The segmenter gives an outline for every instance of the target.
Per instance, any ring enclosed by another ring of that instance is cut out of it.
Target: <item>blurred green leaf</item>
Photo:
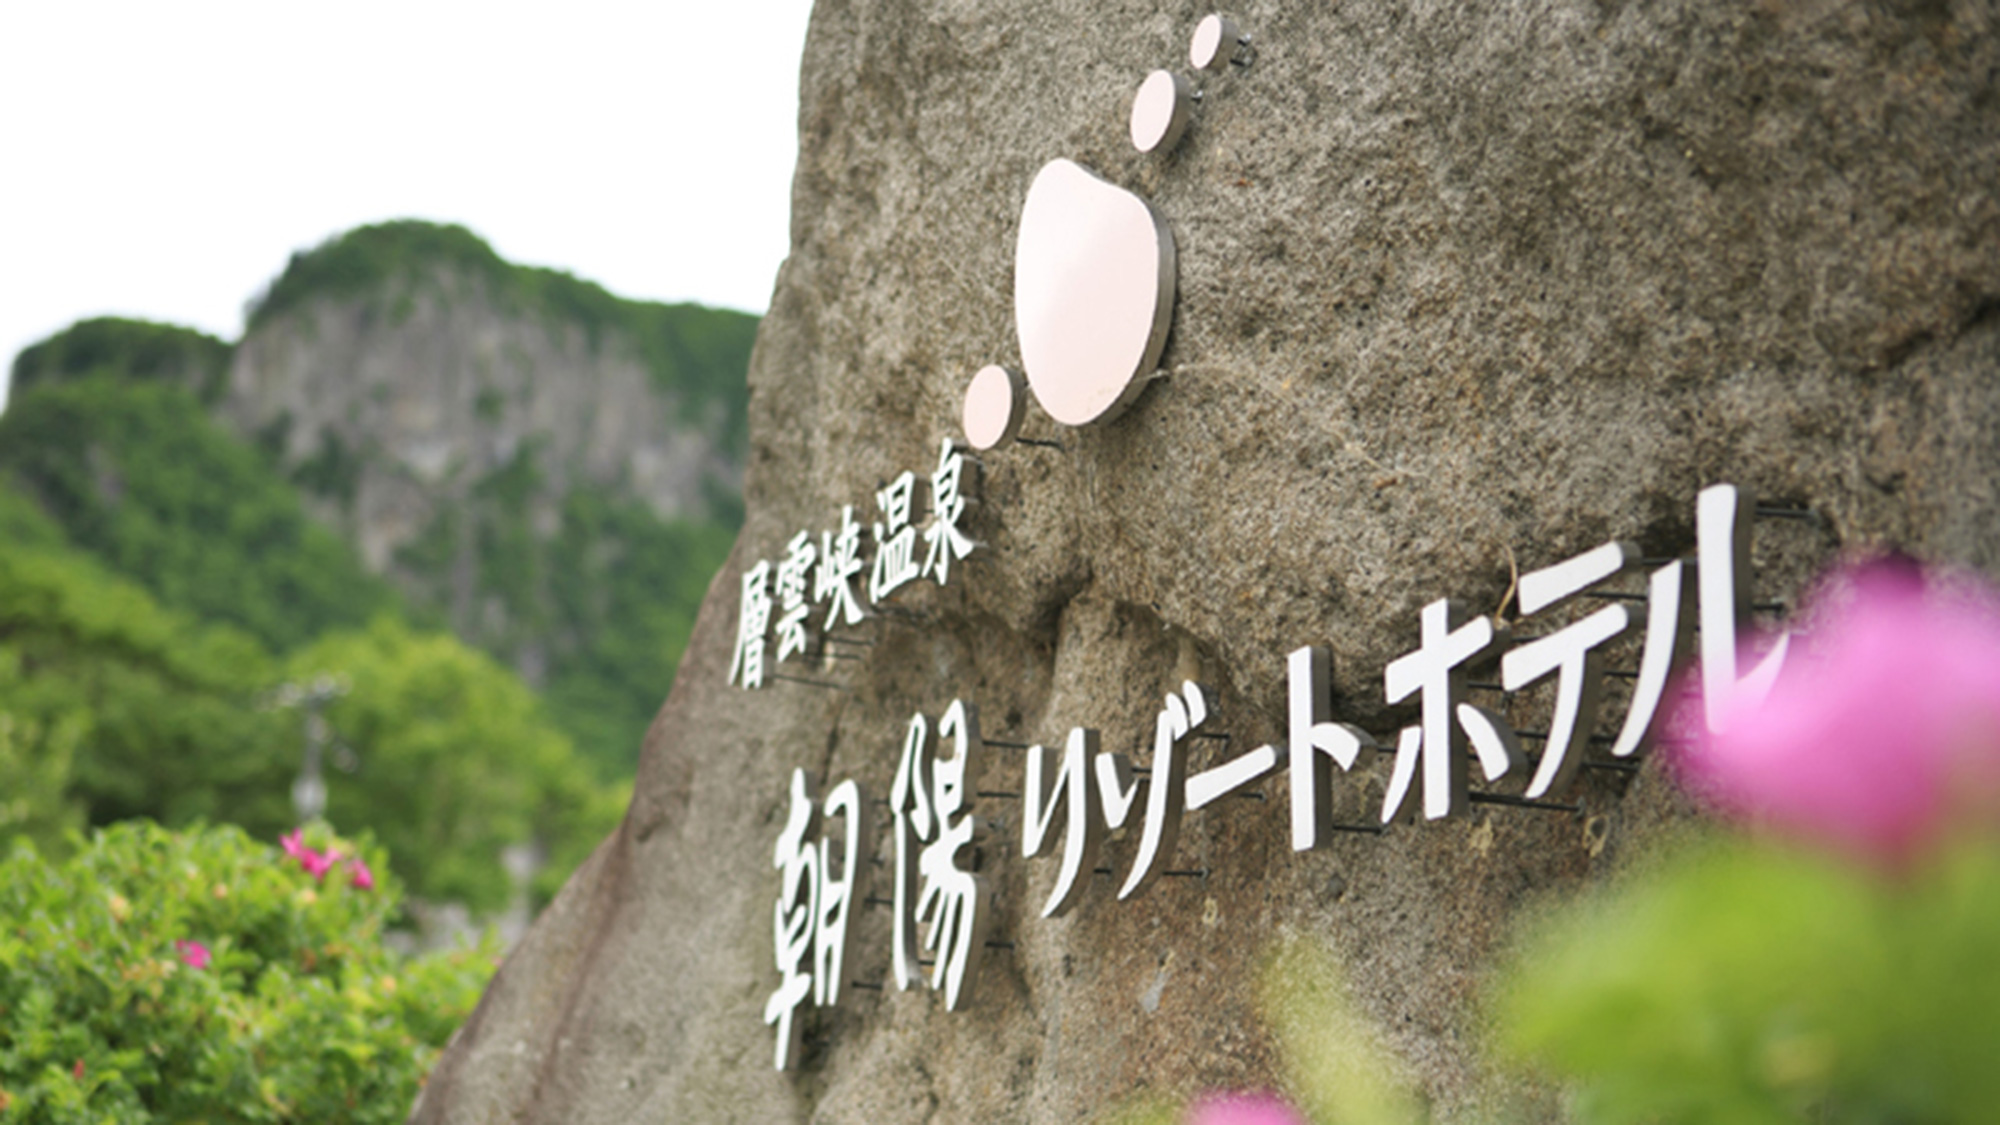
[[[1989,842],[1966,843],[1900,881],[1771,842],[1715,841],[1687,847],[1602,894],[1557,912],[1536,926],[1498,989],[1495,1010],[1507,1054],[1547,1068],[1576,1086],[1579,1119],[1594,1122],[1691,1121],[1770,1122],[1968,1122],[1989,1120],[2000,1091],[2000,969],[2000,857]]]

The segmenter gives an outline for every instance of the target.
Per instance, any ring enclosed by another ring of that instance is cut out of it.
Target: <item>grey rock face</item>
[[[1725,479],[1759,500],[1812,508],[1825,521],[1760,524],[1757,596],[1788,598],[1834,555],[1886,546],[2000,572],[2000,194],[2000,15],[1987,3],[1346,5],[1253,3],[1233,12],[1256,39],[1255,65],[1211,79],[1181,148],[1164,158],[1131,151],[1123,114],[1149,68],[1181,68],[1198,7],[823,0],[805,56],[793,247],[754,357],[748,525],[710,597],[673,694],[651,730],[631,814],[514,953],[431,1080],[416,1121],[1078,1121],[1139,1092],[1283,1083],[1279,1055],[1253,1003],[1260,952],[1279,934],[1312,935],[1345,960],[1362,1008],[1445,1119],[1468,1116],[1502,1093],[1477,1059],[1477,989],[1521,912],[1598,880],[1688,814],[1656,767],[1581,781],[1582,816],[1496,808],[1294,856],[1285,837],[1284,782],[1188,816],[1176,866],[1211,869],[1121,905],[1100,885],[1064,920],[1036,918],[1054,864],[995,846],[1001,951],[962,1014],[921,993],[855,993],[813,1019],[803,1071],[774,1075],[761,1005],[773,987],[770,855],[794,767],[887,790],[904,721],[962,696],[980,703],[992,738],[1057,741],[1072,724],[1099,727],[1109,750],[1145,743],[1162,693],[1189,675],[1214,685],[1217,725],[1244,747],[1283,739],[1284,654],[1303,643],[1331,647],[1342,717],[1388,732],[1410,713],[1384,707],[1380,669],[1414,644],[1419,606],[1449,594],[1486,613],[1500,609],[1512,575],[1618,537],[1657,557],[1690,549],[1695,492]],[[972,370],[1013,356],[1010,262],[1020,199],[1037,167],[1069,157],[1148,198],[1170,219],[1180,250],[1178,306],[1160,380],[1114,423],[1071,431],[1031,415],[1026,433],[1066,448],[1015,447],[986,456],[977,559],[950,587],[905,600],[922,617],[879,620],[864,659],[814,671],[845,691],[780,682],[754,694],[726,686],[740,572],[905,469],[928,470]],[[879,979],[889,958],[886,911],[862,916],[849,975]],[[1019,761],[994,752],[978,788],[1019,792]],[[1523,728],[1546,719],[1545,688],[1511,705]],[[1342,783],[1355,815],[1382,790],[1372,776]]]
[[[464,504],[482,482],[531,457],[525,501],[533,530],[546,537],[558,530],[562,497],[583,484],[640,499],[662,518],[707,516],[707,489],[733,487],[741,468],[721,447],[719,418],[687,418],[670,395],[660,390],[628,342],[610,334],[594,340],[581,328],[498,306],[478,281],[442,271],[399,294],[315,301],[278,317],[248,335],[236,351],[219,413],[239,431],[277,443],[285,465],[305,472],[316,514],[355,542],[370,570],[398,574],[398,554],[435,525],[441,512]],[[497,633],[466,589],[453,609],[453,626],[466,637]]]

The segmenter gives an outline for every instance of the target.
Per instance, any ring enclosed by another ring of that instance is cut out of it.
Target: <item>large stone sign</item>
[[[1842,553],[1888,548],[2000,571],[2000,17],[1986,4],[1256,4],[1204,23],[1205,7],[821,0],[804,58],[793,246],[753,356],[748,520],[647,743],[630,814],[508,959],[416,1107],[418,1122],[1085,1121],[1135,1095],[1286,1081],[1254,984],[1274,941],[1311,937],[1343,962],[1361,1011],[1442,1119],[1468,1116],[1499,1095],[1556,1113],[1557,1095],[1490,1075],[1478,1055],[1478,989],[1524,911],[1598,882],[1692,815],[1627,721],[1646,688],[1646,611],[1674,589],[1697,601],[1712,656],[1732,625],[1778,627],[1810,576]],[[1301,834],[1292,781],[1324,766],[1302,737],[1339,763],[1316,821],[1366,830]],[[1592,661],[1504,655],[1590,621],[1604,624]],[[1066,861],[1063,819],[1102,802],[1091,861]]]

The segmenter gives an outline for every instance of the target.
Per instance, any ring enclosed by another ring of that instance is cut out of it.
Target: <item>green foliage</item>
[[[356,228],[292,257],[286,269],[255,304],[248,322],[251,331],[316,299],[372,297],[394,306],[405,304],[412,288],[438,284],[443,277],[463,278],[480,285],[504,307],[540,317],[555,330],[581,330],[594,349],[615,338],[632,348],[662,389],[678,395],[688,420],[707,425],[718,421],[725,448],[739,454],[745,446],[747,410],[746,370],[758,318],[745,313],[690,304],[671,305],[622,299],[595,284],[558,270],[514,265],[499,257],[486,242],[462,226],[400,220]]]
[[[1388,1051],[1383,1034],[1353,1004],[1342,967],[1330,952],[1302,938],[1278,944],[1268,956],[1260,982],[1260,1001],[1266,1017],[1278,1034],[1301,1106],[1319,1125],[1408,1125],[1428,1118]]]
[[[529,499],[542,483],[531,443],[515,459],[475,484],[469,503],[441,510],[429,527],[398,554],[398,567],[421,583],[427,601],[447,604],[455,582],[470,572],[480,595],[504,608],[504,627],[482,618],[484,647],[509,661],[533,645],[547,670],[546,691],[550,716],[605,778],[631,777],[644,733],[670,686],[708,584],[731,548],[734,532],[716,523],[661,520],[642,504],[613,498],[600,490],[579,487],[566,497],[555,536],[540,535],[532,528]]]
[[[36,505],[18,492],[0,485],[0,549],[29,549],[62,548],[68,544],[63,530]]]
[[[496,961],[492,946],[404,961],[383,947],[382,930],[398,909],[398,889],[378,847],[323,836],[308,842],[365,859],[375,878],[372,890],[357,886],[352,859],[318,880],[278,850],[229,827],[173,832],[145,823],[127,823],[99,832],[71,859],[56,864],[23,847],[0,866],[0,1115],[10,1122],[59,1123],[107,1122],[343,1123],[402,1122],[443,1042],[470,1012]]]
[[[338,500],[345,507],[351,508],[358,492],[363,461],[359,452],[349,448],[337,432],[328,426],[321,431],[319,449],[310,457],[299,463],[292,471],[292,479],[300,486],[322,496]]]
[[[227,820],[270,838],[291,823],[290,789],[302,747],[301,715],[266,706],[282,671],[255,640],[228,626],[204,625],[158,605],[147,592],[56,541],[60,534],[17,497],[0,488],[0,527],[21,527],[23,540],[0,544],[0,839],[23,834],[47,850],[63,850],[63,832],[82,816],[95,825],[139,816],[173,824]],[[516,676],[447,635],[418,634],[389,616],[364,631],[332,632],[291,657],[291,674],[344,673],[354,690],[329,712],[337,734],[361,756],[359,773],[331,775],[329,813],[338,824],[374,828],[424,897],[490,910],[506,905],[511,887],[498,859],[503,846],[538,839],[549,857],[535,888],[545,898],[617,823],[629,793],[599,783]]]
[[[1575,1082],[1577,1118],[1587,1122],[1973,1122],[1990,1120],[2000,1096],[2000,965],[2000,855],[1989,841],[1957,848],[1900,881],[1769,843],[1711,843],[1689,848],[1599,897],[1551,915],[1527,942],[1501,991],[1496,1010],[1508,1049]]]
[[[226,818],[258,832],[273,832],[288,821],[289,764],[296,761],[296,735],[252,704],[273,677],[269,658],[253,639],[227,626],[206,626],[160,607],[143,589],[109,574],[74,549],[16,543],[0,548],[0,720],[10,731],[11,749],[0,749],[0,785],[10,793],[58,785],[65,795],[37,816],[0,820],[0,833],[24,833],[48,847],[70,821],[69,806],[80,806],[93,824],[141,815],[172,823]],[[19,500],[0,490],[0,513],[20,507]]]
[[[36,386],[79,378],[107,370],[129,379],[174,383],[197,394],[204,402],[213,402],[223,391],[233,347],[224,341],[187,327],[113,317],[86,319],[18,353],[12,368],[12,390],[15,395]]]
[[[504,846],[539,839],[552,860],[540,889],[549,892],[614,827],[623,811],[624,797],[601,786],[576,757],[570,742],[542,715],[538,699],[512,673],[448,635],[417,633],[390,617],[362,631],[331,634],[291,657],[290,670],[295,679],[327,674],[345,677],[351,690],[326,710],[335,733],[359,754],[359,770],[329,777],[328,818],[336,824],[366,828],[382,839],[400,869],[410,872],[413,892],[433,901],[461,900],[476,910],[494,910],[507,904],[511,886],[499,858]]]
[[[64,528],[70,541],[141,583],[165,604],[207,620],[235,624],[274,650],[288,650],[331,627],[360,624],[397,602],[389,586],[364,572],[353,551],[332,532],[308,520],[295,491],[273,474],[255,450],[218,429],[188,392],[167,385],[136,385],[101,374],[16,395],[0,423],[0,476],[9,477]]]
[[[589,638],[590,643],[559,651],[552,662],[547,691],[549,711],[598,765],[612,776],[630,776],[645,732],[673,680],[710,582],[725,560],[735,538],[732,531],[716,524],[660,520],[642,505],[581,491],[571,494],[564,508],[562,531],[549,545],[557,633]]]
[[[8,712],[0,710],[0,779],[4,779],[4,788],[0,788],[0,840],[23,839],[57,846],[82,826],[82,805],[70,792],[72,765],[80,733],[73,724],[56,724],[52,730],[33,722],[24,723]],[[13,685],[0,684],[0,694]]]

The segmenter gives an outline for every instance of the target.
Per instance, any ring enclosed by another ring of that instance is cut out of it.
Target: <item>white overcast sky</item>
[[[357,225],[401,216],[464,223],[512,261],[562,268],[626,296],[764,310],[788,241],[789,188],[796,148],[797,75],[810,0],[509,3],[502,0],[344,0],[340,3],[65,0],[0,4],[0,380],[19,349],[83,317],[112,314],[189,324],[233,341],[241,332],[243,303],[282,269],[290,253]]]

